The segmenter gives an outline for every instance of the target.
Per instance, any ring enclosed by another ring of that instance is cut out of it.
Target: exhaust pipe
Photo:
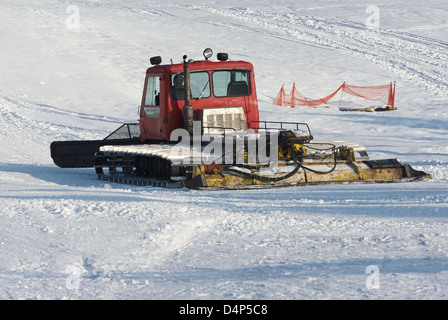
[[[190,104],[191,95],[190,82],[190,68],[189,63],[190,62],[186,61],[187,57],[186,55],[183,56],[184,62],[184,76],[185,98],[185,104],[183,108],[183,115],[184,129],[186,129],[189,133],[191,137],[193,134],[193,123],[194,117],[193,108]]]

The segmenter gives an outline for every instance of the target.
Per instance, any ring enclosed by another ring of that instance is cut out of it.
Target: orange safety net
[[[386,105],[394,107],[395,91],[395,84],[391,83],[387,85],[375,86],[357,86],[349,85],[344,82],[335,92],[321,99],[313,100],[306,99],[296,88],[294,82],[291,94],[286,94],[283,85],[273,103],[274,105],[295,107],[297,105],[302,105],[315,107],[328,102],[332,98],[341,90],[346,93],[355,96],[374,101],[379,101]]]

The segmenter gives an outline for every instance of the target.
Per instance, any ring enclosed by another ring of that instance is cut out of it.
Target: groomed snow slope
[[[447,107],[448,85],[448,5],[442,1],[375,2],[380,14],[380,30],[370,30],[365,27],[367,1],[315,1],[305,4],[294,1],[198,1],[194,5],[179,1],[20,1],[7,0],[0,3],[1,76],[0,81],[0,299],[446,299],[448,295],[448,114]],[[365,145],[372,158],[392,157],[432,174],[433,180],[402,184],[319,186],[266,190],[209,192],[136,187],[97,181],[93,169],[60,169],[53,164],[48,151],[53,140],[100,139],[124,122],[136,122],[145,71],[151,56],[161,55],[165,62],[181,60],[183,54],[198,59],[206,46],[217,52],[228,52],[231,59],[251,61],[255,67],[261,119],[307,122],[317,140],[349,140]],[[330,102],[326,108],[287,108],[271,105],[282,84],[295,85],[306,97],[317,98],[327,95],[345,81],[354,85],[376,85],[397,81],[396,111],[380,113],[339,112],[338,105],[362,103],[347,97]],[[73,4],[79,9],[80,29],[66,28],[73,11],[66,9]],[[379,288],[370,288],[368,266],[376,266]]]

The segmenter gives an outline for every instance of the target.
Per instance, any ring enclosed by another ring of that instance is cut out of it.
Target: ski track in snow
[[[13,98],[2,93],[0,93],[0,101],[2,101],[13,105],[16,107],[14,109],[20,108],[32,112],[43,112],[49,114],[50,118],[55,115],[61,115],[65,117],[74,117],[78,119],[78,121],[89,120],[100,122],[115,123],[122,124],[122,119],[115,118],[111,117],[101,116],[97,116],[85,113],[76,112],[71,110],[70,111],[65,109],[45,104],[31,102],[23,98],[17,97]],[[77,127],[72,127],[73,131],[77,131],[81,128]]]
[[[186,8],[207,12],[228,18],[225,24],[221,23],[222,27],[247,30],[272,37],[278,37],[291,41],[333,49],[348,55],[352,55],[379,65],[384,69],[425,88],[444,96],[448,96],[448,62],[447,43],[407,33],[381,29],[375,30],[368,30],[366,26],[352,22],[342,22],[323,17],[300,16],[292,13],[278,13],[266,11],[258,11],[250,9],[217,9],[205,6],[186,6]],[[208,19],[205,23],[214,19]]]
[[[58,139],[76,139],[76,133],[83,130],[81,127],[77,127],[64,125],[59,125],[50,121],[42,120],[38,118],[34,118],[21,114],[26,112],[35,113],[41,111],[52,114],[56,113],[50,108],[24,102],[18,102],[5,97],[0,97],[0,102],[1,120],[4,124],[4,128],[8,128],[8,124],[16,127],[9,129],[11,133],[22,134],[28,131],[31,132],[35,131],[35,134],[30,134],[28,138],[34,140],[31,142],[40,144],[42,138],[41,133],[46,133],[47,136],[55,137],[55,132]],[[75,134],[63,134],[64,131],[68,133],[72,132]],[[70,114],[66,112],[65,115]]]
[[[431,172],[433,180],[406,184],[368,185],[340,185],[262,190],[208,192],[138,187],[107,183],[97,180],[93,169],[63,170],[52,165],[48,145],[54,140],[101,139],[110,132],[96,126],[123,123],[118,117],[90,115],[88,109],[75,111],[36,102],[19,95],[0,92],[0,137],[2,145],[0,169],[0,298],[9,299],[446,299],[448,295],[448,233],[446,228],[448,209],[448,162],[433,157],[446,157],[448,151],[445,145],[422,146],[415,150],[430,159],[412,162],[416,169]],[[446,43],[411,34],[387,30],[370,31],[360,24],[335,20],[329,17],[314,17],[244,8],[215,8],[193,5],[151,5],[135,3],[135,7],[96,1],[85,5],[89,7],[112,9],[137,21],[142,17],[169,19],[178,27],[177,21],[217,26],[226,30],[245,30],[259,38],[274,37],[296,44],[334,50],[372,63],[438,95],[448,96],[448,57]],[[409,125],[400,127],[409,134],[414,126],[422,134],[435,133],[437,142],[444,141],[444,118],[430,126],[415,119],[415,113],[401,120]],[[377,152],[407,156],[413,153],[396,147],[406,140],[389,137],[384,146],[377,144]],[[381,289],[372,291],[366,288],[366,268],[370,265],[378,266],[381,273]],[[395,119],[374,120],[388,128],[394,126]],[[441,106],[437,106],[434,118],[445,114]],[[67,284],[69,279],[79,280],[74,290]],[[133,54],[133,50],[124,47],[123,59]],[[317,118],[327,111],[313,110]],[[66,3],[59,0],[58,5],[65,9]],[[35,12],[46,15],[44,7]],[[53,11],[48,16],[57,17],[57,12]],[[90,20],[91,32],[95,26]]]

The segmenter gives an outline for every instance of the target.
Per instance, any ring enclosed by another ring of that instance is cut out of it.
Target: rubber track
[[[179,181],[163,180],[154,179],[129,175],[121,174],[113,174],[109,175],[103,174],[98,174],[97,176],[99,180],[112,182],[117,183],[134,185],[139,186],[149,186],[167,188],[181,188],[185,187],[184,183]]]

